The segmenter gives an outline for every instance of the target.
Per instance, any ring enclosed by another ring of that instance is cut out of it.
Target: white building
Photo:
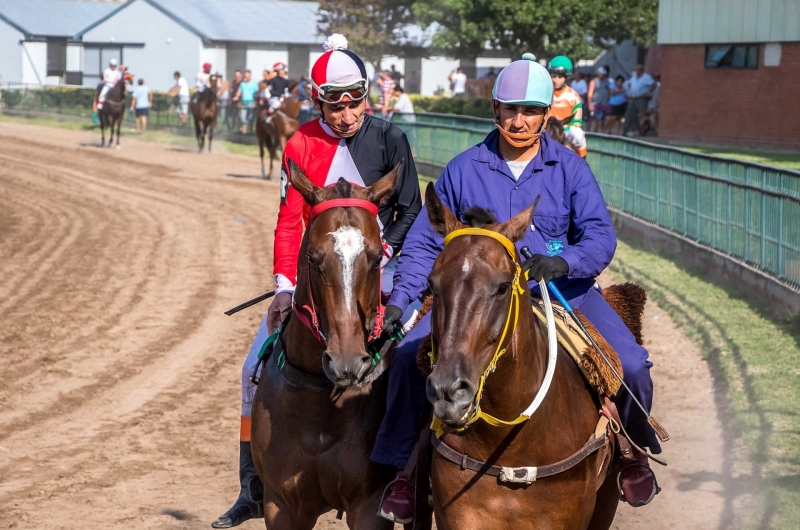
[[[116,8],[116,4],[75,0],[3,0],[0,4],[0,81],[7,83],[56,84],[80,84],[80,44],[71,42],[73,35]]]
[[[308,73],[310,62],[321,54],[324,37],[318,35],[316,27],[318,4],[313,2],[247,0],[129,0],[76,34],[74,39],[82,42],[82,85],[93,86],[98,82],[100,74],[110,58],[115,57],[128,66],[137,78],[144,78],[149,86],[159,90],[168,88],[173,82],[173,71],[179,71],[191,84],[202,63],[210,62],[214,71],[219,71],[231,78],[235,69],[252,69],[254,78],[261,78],[261,71],[280,61],[288,65],[290,76],[295,77]]]

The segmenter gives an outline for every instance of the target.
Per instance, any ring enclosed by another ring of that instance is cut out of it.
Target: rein
[[[515,273],[511,288],[511,298],[503,330],[493,357],[481,376],[479,386],[474,401],[475,407],[465,425],[455,432],[461,432],[480,419],[493,426],[513,426],[528,420],[541,404],[550,388],[555,371],[557,356],[557,341],[553,311],[544,282],[540,282],[547,317],[549,350],[548,363],[544,379],[530,406],[515,419],[510,421],[501,420],[483,411],[480,406],[480,402],[487,378],[494,372],[498,361],[506,352],[510,343],[505,345],[506,339],[513,335],[519,321],[520,295],[525,292],[522,283],[523,277],[527,278],[517,257],[516,247],[508,238],[496,232],[481,228],[470,227],[453,231],[444,238],[445,247],[455,238],[463,236],[482,236],[491,238],[501,243],[515,266]],[[437,438],[441,437],[447,428],[434,416],[431,427]],[[431,340],[431,349],[429,353],[432,369],[436,363],[435,343]]]
[[[316,305],[314,301],[311,280],[310,269],[307,276],[307,287],[309,299],[309,304],[299,307],[293,299],[292,305],[294,314],[312,333],[316,340],[322,344],[327,346],[327,340],[320,326]],[[346,199],[333,199],[325,201],[312,207],[309,217],[309,228],[320,214],[331,209],[342,208],[360,208],[367,211],[375,218],[378,214],[378,206],[366,200],[348,198]],[[383,326],[385,307],[382,303],[381,292],[382,283],[379,275],[378,290],[378,303],[374,326],[366,342],[371,342],[381,336]],[[376,359],[373,355],[373,364]]]

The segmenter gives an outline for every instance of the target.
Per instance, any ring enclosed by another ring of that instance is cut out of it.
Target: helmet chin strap
[[[539,139],[546,126],[546,120],[543,119],[539,131],[535,133],[513,133],[508,131],[501,126],[499,122],[499,118],[496,117],[496,121],[495,126],[500,133],[511,146],[515,148],[524,148],[533,146]]]

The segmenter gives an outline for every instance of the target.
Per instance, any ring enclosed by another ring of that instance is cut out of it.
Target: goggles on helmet
[[[349,97],[352,101],[358,101],[366,97],[368,90],[368,86],[367,81],[362,79],[352,84],[344,86],[325,85],[319,86],[314,83],[312,83],[318,93],[318,97],[321,101],[329,103],[340,103],[345,97]]]
[[[566,77],[568,72],[565,67],[560,66],[556,66],[558,67],[549,67],[548,70],[549,73]]]

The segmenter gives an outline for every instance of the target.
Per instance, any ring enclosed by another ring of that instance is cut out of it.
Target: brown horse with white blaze
[[[446,428],[439,441],[458,453],[483,464],[478,471],[456,464],[437,450],[433,452],[431,480],[437,526],[440,530],[461,529],[609,529],[618,503],[613,438],[596,435],[600,425],[596,398],[591,394],[576,363],[559,347],[552,383],[537,411],[525,421],[522,415],[544,382],[548,363],[548,345],[532,311],[527,283],[520,276],[520,259],[513,244],[530,226],[535,204],[501,225],[491,218],[483,228],[501,235],[506,243],[482,233],[463,232],[452,236],[435,262],[429,277],[433,298],[431,329],[435,364],[426,386],[435,416]],[[434,228],[445,236],[466,227],[443,205],[430,184],[426,193],[427,212]],[[550,464],[562,462],[602,437],[600,444],[571,466],[553,473],[545,472]],[[515,480],[519,475],[491,476],[488,467],[525,468],[526,480]],[[493,425],[481,418],[470,424],[476,411],[509,423]],[[517,301],[518,319],[513,319],[514,296]]]
[[[263,367],[252,410],[252,455],[264,488],[265,526],[271,530],[312,530],[319,516],[333,509],[344,512],[350,529],[391,529],[393,524],[376,517],[383,487],[392,479],[394,470],[382,468],[368,459],[384,413],[388,376],[383,372],[387,358],[377,361],[368,353],[367,344],[379,328],[372,320],[383,311],[380,296],[380,266],[383,253],[380,229],[376,217],[377,207],[392,197],[400,170],[399,166],[371,187],[362,188],[341,180],[332,187],[317,187],[311,183],[293,161],[289,161],[291,185],[300,192],[312,210],[301,245],[293,312],[282,326],[280,345]]]

